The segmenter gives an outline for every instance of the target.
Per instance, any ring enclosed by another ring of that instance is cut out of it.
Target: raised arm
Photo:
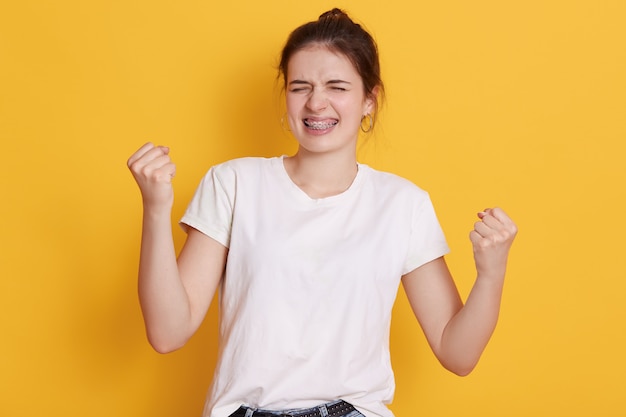
[[[462,302],[447,266],[443,258],[439,258],[416,269],[403,277],[403,284],[413,310],[435,355],[445,368],[459,375],[467,375],[474,369],[495,328],[498,317],[509,250],[517,231],[516,225],[500,208],[486,210],[478,214],[480,220],[475,224],[469,238],[472,242],[477,273],[476,281],[464,306]]]
[[[170,352],[183,346],[195,332],[204,318],[223,273],[227,255],[227,249],[219,243],[194,229],[189,230],[187,239],[177,260],[172,234],[171,213],[173,201],[172,180],[175,174],[175,166],[170,159],[168,148],[147,143],[129,158],[128,165],[141,191],[143,204],[143,221],[138,283],[139,297],[149,342],[156,351],[163,353]]]

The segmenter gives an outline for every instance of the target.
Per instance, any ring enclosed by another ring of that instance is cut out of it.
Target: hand
[[[172,180],[175,175],[176,168],[169,156],[169,148],[164,146],[156,146],[151,143],[146,143],[129,158],[127,164],[141,191],[144,204],[144,206],[157,207],[166,207],[171,210],[173,202],[173,193]]]
[[[472,243],[477,272],[479,277],[493,277],[501,281],[504,277],[509,250],[517,233],[517,226],[501,208],[494,208],[478,213],[479,221],[475,223],[474,229],[470,234],[470,239]]]

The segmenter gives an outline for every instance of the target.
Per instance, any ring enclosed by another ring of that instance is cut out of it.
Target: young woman
[[[139,293],[149,341],[159,353],[179,349],[198,330],[218,286],[220,290],[220,352],[212,387],[207,399],[204,415],[208,417],[333,416],[393,416],[386,405],[395,391],[388,344],[391,313],[399,284],[403,284],[415,314],[436,356],[448,370],[464,376],[474,368],[496,325],[509,249],[516,233],[515,223],[499,208],[482,211],[471,235],[478,277],[464,306],[443,258],[449,250],[427,193],[406,180],[356,162],[356,147],[359,130],[369,131],[373,127],[378,103],[383,91],[376,45],[371,36],[343,12],[335,8],[292,32],[284,48],[279,68],[285,84],[288,126],[299,144],[296,154],[288,157],[237,159],[212,167],[204,177],[181,222],[189,235],[177,260],[171,233],[172,181],[175,171],[167,147],[145,144],[127,162],[142,192],[144,211],[139,277]]]

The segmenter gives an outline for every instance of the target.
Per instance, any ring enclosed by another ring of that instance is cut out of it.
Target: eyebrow
[[[330,80],[325,84],[352,84],[349,81],[337,79],[335,80]]]
[[[350,85],[352,84],[348,81],[339,79],[333,79],[326,82],[327,85],[338,84],[346,84]],[[311,85],[311,83],[303,80],[299,80],[297,79],[289,82],[288,85]]]
[[[305,84],[309,84],[311,83],[301,80],[293,80],[289,82],[288,85],[292,85],[296,84],[298,85]]]

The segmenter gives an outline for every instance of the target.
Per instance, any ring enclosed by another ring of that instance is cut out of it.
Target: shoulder
[[[271,169],[280,159],[279,157],[266,158],[262,157],[243,157],[241,158],[232,159],[212,166],[207,173],[207,175],[216,178],[221,181],[234,180],[240,178],[253,178],[259,175],[264,171]]]
[[[278,157],[267,158],[263,157],[244,157],[233,159],[214,165],[211,170],[222,172],[223,171],[228,171],[239,172],[243,171],[264,169],[274,164]]]
[[[365,170],[369,179],[369,183],[376,189],[376,192],[385,195],[392,195],[398,197],[402,197],[421,200],[427,200],[429,197],[427,192],[410,180],[395,174],[389,172],[377,170],[365,165],[360,165],[360,168]]]

